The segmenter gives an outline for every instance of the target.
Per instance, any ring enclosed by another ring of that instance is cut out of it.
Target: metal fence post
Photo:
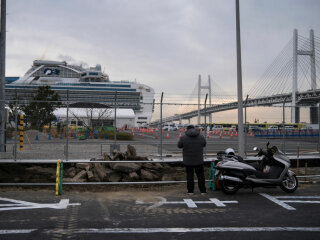
[[[117,112],[116,114],[117,108],[117,91],[115,92],[115,96],[114,113],[114,125],[113,123],[114,127],[114,144],[111,144],[110,147],[110,155],[112,155],[114,150],[117,149],[119,152],[120,150],[120,145],[117,145]]]
[[[282,128],[283,146],[283,151],[285,154],[285,126],[284,128],[285,124],[285,107],[287,96],[286,96],[284,100],[283,107],[283,122],[282,126],[283,124]]]
[[[160,158],[162,161],[162,148],[163,146],[162,147],[163,142],[162,137],[163,137],[162,130],[162,107],[163,95],[163,91],[161,95],[160,106]]]
[[[207,110],[206,105],[208,94],[206,94],[205,98],[205,102],[204,106],[205,104],[204,111],[205,111],[204,118],[205,128],[204,126],[205,130],[204,128],[205,132],[205,140],[207,137],[207,125],[206,120]],[[205,155],[205,159],[207,155],[207,148],[206,146],[204,150]]]
[[[18,124],[17,109],[17,101],[16,99],[15,106],[15,130],[14,145],[14,159],[16,162],[17,156],[17,132],[18,134],[17,129],[18,125],[17,122]]]
[[[69,92],[67,89],[67,122],[66,126],[67,124],[66,129],[66,150],[65,148],[66,161],[68,161],[69,157],[69,143],[68,139],[69,133],[68,124],[69,126]]]
[[[116,132],[117,134],[116,128],[117,130],[117,113],[116,115],[117,107],[117,90],[115,93],[115,103],[114,110],[115,108],[114,113],[114,144],[116,147],[117,141],[117,136]]]
[[[247,155],[247,137],[249,126],[249,124],[247,124],[247,105],[248,97],[249,95],[247,94],[245,102],[245,107],[244,105],[245,109],[245,132],[244,134],[245,138],[245,142],[244,153],[246,157]]]
[[[320,152],[320,105],[319,103],[318,108],[319,108],[318,113],[318,152]]]
[[[0,65],[0,152],[6,152],[6,137],[5,135],[6,123],[5,114],[6,116],[5,101],[5,65],[6,57],[5,59],[6,41],[6,0],[1,0],[1,10],[0,29],[0,60],[1,58]]]

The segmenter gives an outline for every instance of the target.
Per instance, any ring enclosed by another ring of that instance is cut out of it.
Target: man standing
[[[202,195],[206,195],[206,190],[204,172],[203,149],[206,145],[206,141],[204,137],[200,133],[199,129],[196,129],[193,125],[189,125],[186,132],[184,136],[181,137],[178,143],[178,148],[183,148],[183,162],[186,168],[187,178],[187,186],[188,194],[193,195],[194,189],[194,172],[195,170],[198,180],[198,186],[200,191]]]

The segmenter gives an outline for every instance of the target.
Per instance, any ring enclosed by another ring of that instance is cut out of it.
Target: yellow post
[[[57,162],[56,178],[56,195],[59,195],[59,191],[60,179],[60,160],[61,162],[60,158]]]
[[[20,115],[20,146],[19,150],[22,151],[23,151],[23,129],[24,131],[23,127],[24,121],[24,116],[22,115]]]

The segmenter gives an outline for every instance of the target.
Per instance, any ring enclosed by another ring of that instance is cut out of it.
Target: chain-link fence
[[[0,153],[1,159],[62,159],[66,160],[77,159],[109,159],[116,148],[125,158],[128,153],[128,145],[133,146],[137,156],[157,159],[175,155],[181,156],[181,150],[177,146],[177,142],[185,133],[187,124],[195,124],[207,140],[205,154],[209,156],[229,147],[238,150],[238,137],[237,124],[230,122],[217,122],[216,113],[210,112],[210,108],[201,103],[200,117],[198,120],[198,104],[170,101],[155,101],[152,105],[152,111],[144,112],[145,104],[129,106],[118,96],[111,102],[105,103],[102,99],[98,105],[95,101],[80,102],[75,100],[49,101],[12,99],[5,102],[5,140],[3,144],[6,151]],[[310,128],[307,124],[245,124],[246,153],[250,154],[254,146],[264,147],[268,141],[273,145],[277,146],[288,154],[302,154],[319,152],[319,130]]]

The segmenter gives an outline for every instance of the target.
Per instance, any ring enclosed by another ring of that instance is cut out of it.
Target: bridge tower
[[[315,90],[316,88],[316,77],[315,58],[314,35],[314,33],[312,29],[310,31],[310,50],[308,51],[302,50],[298,50],[298,33],[297,29],[294,29],[293,38],[293,73],[292,96],[292,101],[291,118],[291,122],[294,123],[298,123],[300,119],[299,118],[299,107],[296,106],[297,87],[298,83],[298,55],[309,55],[310,57],[311,71],[311,90]],[[318,123],[318,109],[315,103],[314,105],[310,107],[310,121],[313,125],[314,124]]]
[[[198,80],[198,119],[197,123],[200,124],[200,120],[201,116],[200,114],[201,104],[200,102],[201,98],[201,89],[208,89],[209,101],[209,105],[207,106],[211,107],[211,79],[209,74],[208,77],[208,86],[201,86],[201,75],[199,75]],[[209,117],[209,123],[212,123],[212,115],[210,112]]]

